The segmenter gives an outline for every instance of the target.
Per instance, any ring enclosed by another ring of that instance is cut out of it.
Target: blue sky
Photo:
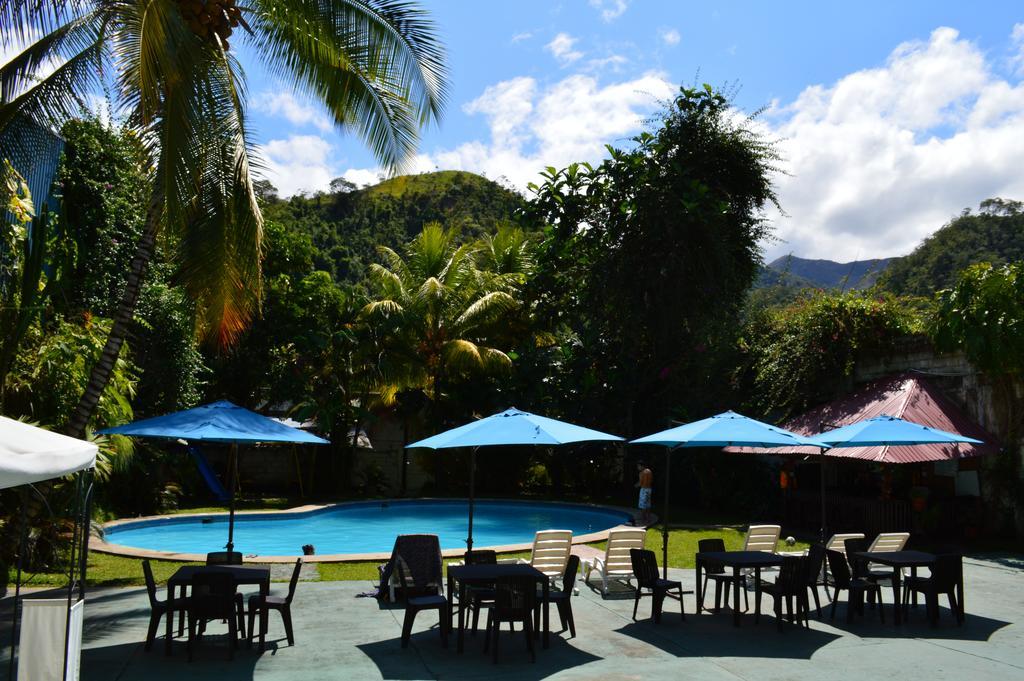
[[[522,187],[545,165],[600,159],[604,143],[625,144],[662,99],[682,83],[736,84],[735,106],[746,111],[768,107],[760,125],[781,144],[787,175],[776,178],[784,214],[770,213],[779,240],[765,245],[768,258],[790,252],[803,256],[849,259],[903,254],[960,211],[990,196],[1024,199],[1024,84],[1024,5],[1018,2],[727,2],[709,3],[600,0],[485,2],[426,0],[448,48],[452,87],[450,104],[441,125],[426,131],[413,169],[464,168]],[[273,182],[285,193],[324,188],[331,177],[343,175],[360,183],[373,181],[380,171],[356,137],[336,132],[312,103],[294,97],[286,83],[273,82],[249,65],[252,118]]]

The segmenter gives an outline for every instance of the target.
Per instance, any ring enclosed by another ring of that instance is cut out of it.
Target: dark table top
[[[179,584],[191,582],[194,576],[201,573],[227,573],[232,575],[238,584],[258,584],[270,581],[270,568],[259,566],[239,566],[217,565],[210,566],[202,565],[187,565],[179,568],[168,580],[168,584]]]
[[[544,574],[529,564],[481,564],[454,566],[448,566],[448,575],[459,582],[485,581],[493,581],[502,577],[534,577],[538,582],[546,579]]]
[[[893,567],[915,567],[930,566],[935,562],[936,556],[930,553],[920,551],[908,550],[903,551],[881,552],[857,552],[854,555],[872,562]]]
[[[727,551],[725,552],[705,552],[696,554],[698,559],[706,563],[714,563],[731,567],[761,567],[782,565],[783,557],[776,554],[759,551]]]

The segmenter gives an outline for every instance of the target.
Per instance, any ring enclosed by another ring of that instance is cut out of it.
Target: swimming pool
[[[391,553],[397,534],[430,533],[439,535],[442,549],[464,549],[467,532],[468,503],[464,500],[402,500],[398,501],[345,503],[305,512],[263,513],[235,515],[234,546],[246,555],[275,556],[301,555],[303,544],[314,544],[317,554]],[[536,530],[555,528],[572,530],[575,536],[603,531],[629,521],[631,514],[609,508],[570,504],[535,502],[476,501],[474,515],[474,547],[531,543]],[[127,547],[165,552],[202,554],[223,549],[227,535],[227,515],[171,517],[124,522],[106,528],[106,542]]]

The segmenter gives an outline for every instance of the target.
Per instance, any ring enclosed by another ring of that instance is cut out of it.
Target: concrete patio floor
[[[780,634],[771,615],[763,616],[756,626],[752,615],[744,615],[741,628],[733,628],[731,611],[694,616],[694,596],[686,596],[687,620],[682,622],[672,601],[660,626],[648,621],[631,622],[632,597],[628,592],[607,600],[582,584],[580,596],[573,599],[578,637],[553,633],[550,650],[538,648],[536,663],[530,663],[521,634],[502,633],[501,658],[496,667],[482,651],[483,634],[468,638],[464,655],[442,647],[435,612],[420,613],[409,649],[400,649],[402,611],[356,595],[371,588],[366,582],[300,583],[294,604],[296,646],[288,647],[279,618],[272,613],[269,644],[264,653],[242,647],[229,662],[222,627],[214,624],[192,663],[187,662],[184,643],[175,641],[173,656],[165,657],[161,636],[150,653],[142,649],[150,608],[143,588],[93,590],[87,602],[82,680],[91,681],[158,681],[164,679],[272,680],[395,679],[671,679],[683,677],[706,679],[857,679],[897,676],[906,679],[1024,679],[1024,559],[1005,558],[967,559],[965,563],[967,622],[959,628],[944,607],[939,628],[929,628],[923,606],[911,611],[909,622],[896,629],[889,604],[884,625],[871,610],[847,626],[844,603],[839,605],[835,622],[813,617],[810,630],[788,626]],[[673,571],[692,589],[693,570]],[[650,599],[643,600],[639,615],[650,614]],[[0,660],[0,679],[7,671],[7,660]],[[552,630],[560,628],[552,608]],[[771,611],[770,599],[765,597],[764,608]],[[885,591],[886,603],[891,603],[891,591]]]

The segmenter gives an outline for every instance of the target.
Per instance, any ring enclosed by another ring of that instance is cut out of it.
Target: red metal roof
[[[782,427],[801,435],[810,436],[884,414],[927,426],[968,436],[983,441],[984,445],[958,444],[936,444],[905,446],[880,446],[845,448],[836,448],[826,451],[828,457],[858,459],[884,463],[908,463],[941,461],[972,457],[999,452],[1000,447],[996,438],[971,419],[922,374],[905,373],[870,382],[849,395],[813,409],[784,423]],[[811,447],[774,450],[748,448],[728,448],[727,451],[748,453],[820,455],[820,450]]]

